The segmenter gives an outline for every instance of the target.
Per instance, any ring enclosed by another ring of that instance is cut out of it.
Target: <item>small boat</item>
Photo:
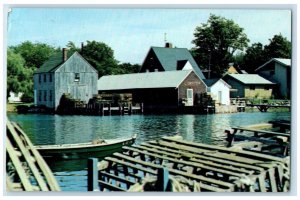
[[[131,146],[135,141],[137,136],[135,133],[131,138],[121,139],[106,139],[108,140],[98,139],[91,141],[93,142],[81,143],[72,144],[52,145],[40,145],[34,146],[44,158],[65,159],[79,159],[93,157],[97,157],[99,158],[107,156],[115,152],[121,151],[123,146]]]

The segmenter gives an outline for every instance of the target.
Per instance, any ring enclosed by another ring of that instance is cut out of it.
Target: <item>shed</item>
[[[290,97],[291,85],[291,59],[276,58],[272,58],[267,62],[262,65],[256,69],[256,72],[260,75],[269,80],[278,84],[278,91],[275,91],[276,96],[281,97]]]
[[[207,86],[207,92],[210,93],[213,99],[217,104],[224,105],[230,105],[230,92],[231,86],[228,84],[222,79],[215,78],[217,79],[207,79],[203,80]]]
[[[204,79],[205,79],[205,77],[191,54],[188,50],[187,48],[182,48],[162,47],[151,47],[143,63],[141,68],[140,73],[146,72],[165,71],[189,70],[193,69],[199,78]]]
[[[195,94],[200,94],[206,92],[206,86],[203,81],[199,78],[193,70],[185,70],[183,71],[169,71],[161,72],[141,73],[131,74],[115,75],[105,76],[101,77],[98,81],[98,87],[99,93],[132,93],[132,101],[135,103],[144,103],[145,108],[156,107],[154,108],[162,107],[175,108],[183,104],[187,106],[194,106]]]
[[[228,74],[223,77],[223,78],[225,82],[229,84],[232,88],[236,90],[237,91],[232,93],[231,92],[230,97],[235,98],[233,97],[254,98],[269,98],[271,97],[273,88],[276,84],[256,74]]]
[[[97,70],[92,67],[78,52],[71,54],[67,52],[67,49],[63,49],[62,53],[57,53],[50,57],[40,68],[35,71],[34,76],[34,96],[35,104],[39,106],[43,105],[49,108],[56,110],[59,105],[62,95],[65,93],[69,94],[71,98],[87,103],[89,99],[93,97],[94,94],[97,94],[97,84],[98,74]]]

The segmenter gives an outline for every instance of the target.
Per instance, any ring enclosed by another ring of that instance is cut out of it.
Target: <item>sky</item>
[[[46,43],[55,47],[65,47],[69,41],[73,41],[79,48],[82,42],[94,40],[105,43],[112,48],[116,59],[121,62],[129,62],[133,64],[142,64],[147,53],[151,46],[164,46],[165,39],[173,44],[173,46],[189,49],[193,47],[192,41],[194,37],[195,28],[208,20],[211,13],[232,20],[245,30],[244,31],[250,40],[250,44],[258,42],[264,44],[268,44],[270,39],[277,34],[281,34],[291,42],[291,10],[237,9],[175,9],[123,8],[119,9],[115,8],[13,8],[8,17],[7,34],[7,46],[17,45],[25,41],[38,42]]]

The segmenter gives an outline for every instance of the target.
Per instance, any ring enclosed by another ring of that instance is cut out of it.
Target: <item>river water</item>
[[[224,130],[234,126],[242,126],[261,123],[266,123],[271,120],[277,120],[281,119],[290,120],[290,112],[268,112],[264,113],[252,111],[248,112],[228,114],[198,115],[143,115],[121,116],[69,116],[28,114],[24,115],[12,114],[8,114],[9,119],[18,123],[27,134],[33,143],[37,145],[46,144],[61,144],[87,142],[99,138],[103,139],[126,138],[131,136],[136,133],[138,136],[136,144],[147,141],[161,138],[163,136],[181,135],[185,140],[199,142],[209,144],[224,144],[225,135]],[[49,162],[49,166],[53,171],[63,191],[87,191],[87,181],[86,160],[74,160],[72,161],[54,161]]]

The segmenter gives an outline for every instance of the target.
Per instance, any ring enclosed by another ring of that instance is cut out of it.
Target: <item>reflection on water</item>
[[[58,144],[71,143],[88,142],[94,139],[100,138],[104,139],[123,138],[131,137],[134,133],[138,134],[137,144],[146,141],[158,139],[163,136],[180,135],[186,140],[211,144],[223,144],[225,136],[224,130],[234,126],[239,126],[262,123],[265,123],[271,120],[276,120],[281,119],[290,120],[290,112],[269,112],[265,113],[257,112],[243,112],[245,113],[202,115],[144,115],[122,116],[106,116],[102,117],[96,116],[70,116],[48,115],[23,115],[9,114],[8,116],[11,120],[20,124],[34,144]],[[74,161],[47,161],[54,172],[62,189],[66,191],[86,191],[87,184],[86,177],[86,160],[76,160]]]

